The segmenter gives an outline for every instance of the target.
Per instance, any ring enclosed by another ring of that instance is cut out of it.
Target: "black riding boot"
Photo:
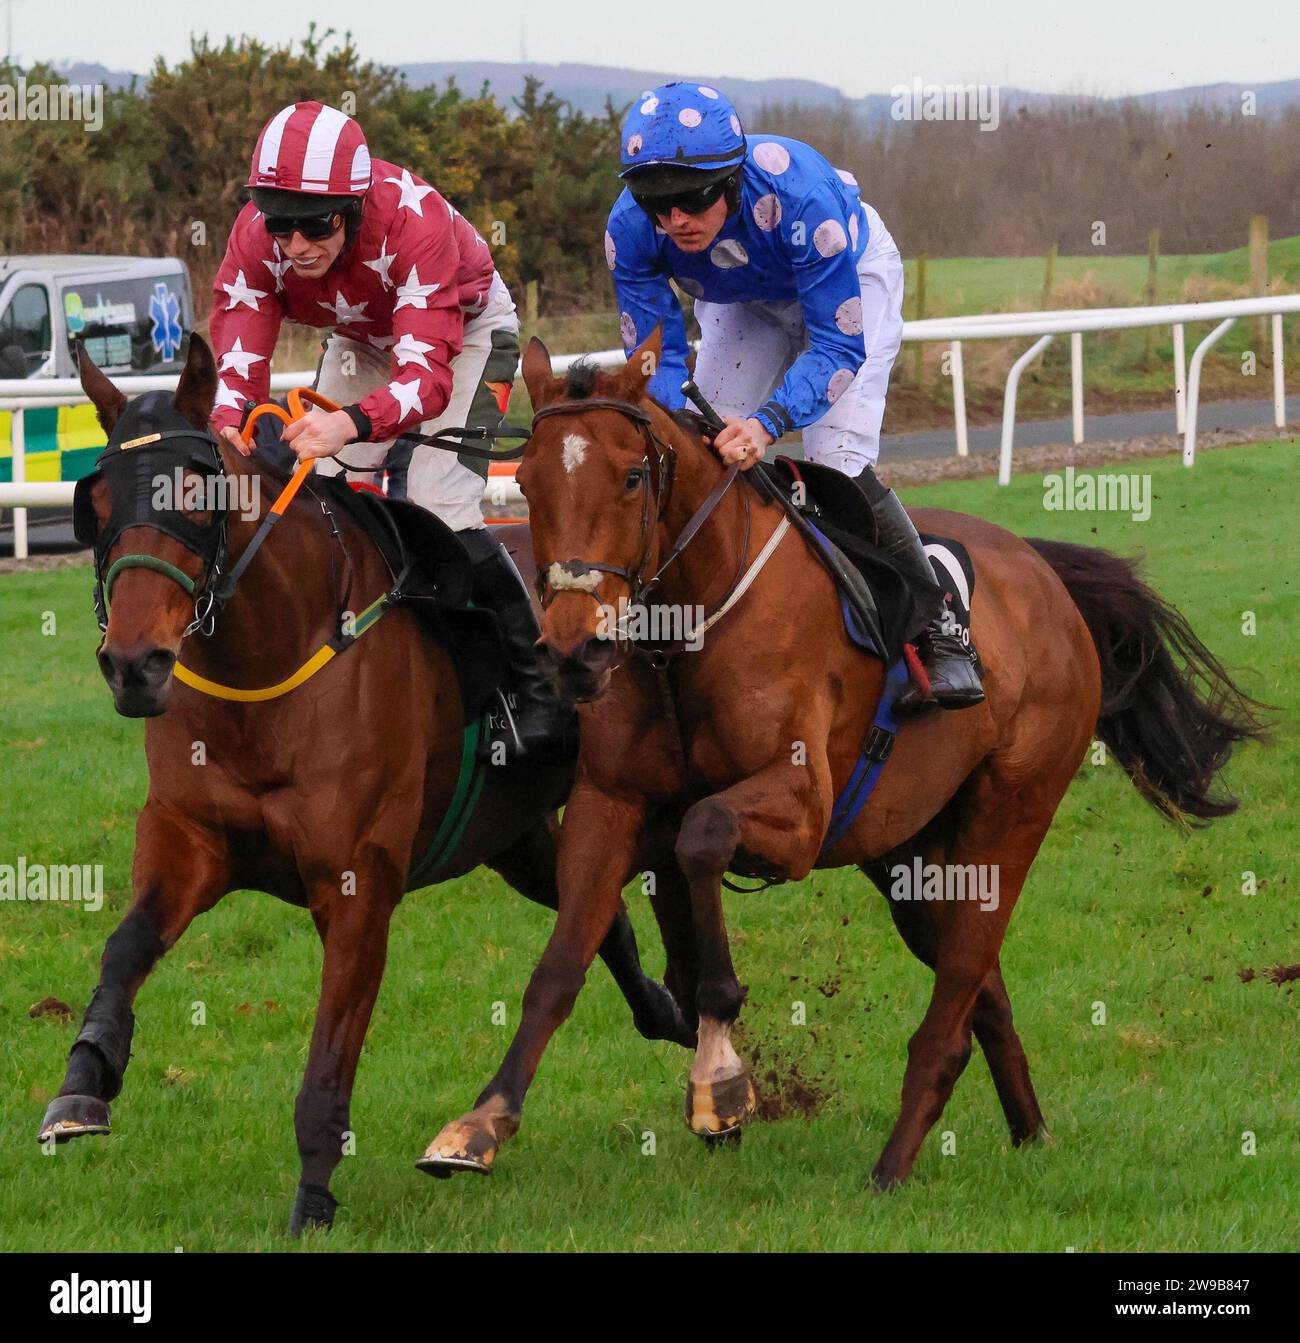
[[[930,698],[916,684],[910,684],[894,705],[901,710],[916,710],[934,702],[943,708],[956,709],[980,703],[985,698],[978,668],[970,650],[962,643],[946,606],[929,624],[918,640],[918,651],[930,683]],[[915,527],[896,494],[880,482],[869,465],[856,479],[871,507],[877,524],[877,545],[899,565],[934,583],[934,571]]]
[[[577,754],[576,711],[559,700],[541,666],[536,645],[540,630],[524,583],[507,550],[484,528],[457,533],[473,560],[472,602],[495,612],[510,665],[510,688],[513,694],[502,733],[481,745],[480,754],[491,761],[494,746],[504,741],[506,760],[536,763],[555,763],[571,759]]]

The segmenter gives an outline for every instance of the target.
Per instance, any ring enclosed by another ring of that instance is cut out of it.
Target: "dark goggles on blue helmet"
[[[675,208],[694,216],[705,213],[723,196],[734,180],[734,172],[702,185],[695,187],[681,186],[674,189],[653,191],[641,188],[634,182],[628,184],[634,201],[651,217],[669,216]]]

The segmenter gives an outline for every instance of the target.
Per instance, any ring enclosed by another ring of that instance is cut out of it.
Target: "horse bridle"
[[[558,571],[570,581],[556,590],[551,582],[551,567],[538,570],[536,587],[544,610],[558,591],[568,588],[587,591],[599,602],[594,582],[584,586],[581,581],[596,573],[605,573],[622,580],[629,586],[631,603],[639,602],[658,578],[658,573],[648,582],[644,578],[650,562],[654,533],[666,510],[670,499],[676,464],[675,451],[655,434],[649,413],[639,406],[612,398],[593,397],[555,402],[536,410],[533,419],[534,432],[539,421],[557,414],[582,414],[597,411],[614,411],[637,426],[645,445],[642,461],[640,558],[635,564],[624,567],[576,558],[558,562]]]
[[[651,561],[655,533],[663,520],[670,502],[676,470],[676,451],[672,445],[661,440],[654,431],[650,413],[636,404],[611,398],[592,397],[554,402],[539,409],[533,417],[533,429],[545,417],[561,414],[580,414],[603,410],[614,411],[636,425],[644,440],[640,558],[633,564],[621,566],[575,558],[556,562],[538,570],[536,584],[542,607],[546,609],[559,591],[572,590],[584,591],[600,604],[597,574],[607,574],[622,580],[629,588],[629,606],[640,605],[699,530],[738,477],[741,469],[736,464],[728,468],[679,534],[668,555],[649,578],[645,577]],[[748,543],[749,519],[747,512],[746,543],[740,550],[740,565],[743,570]]]
[[[226,471],[216,438],[204,429],[188,427],[158,431],[120,442],[111,436],[93,471],[78,482],[74,494],[74,534],[81,543],[93,548],[96,583],[94,601],[97,623],[106,632],[112,587],[122,572],[132,568],[146,568],[174,580],[194,601],[194,616],[182,633],[182,639],[199,630],[209,637],[214,631],[217,614],[232,596],[236,585],[283,512],[279,500],[266,515],[239,557],[231,566],[228,547],[229,506],[215,508],[208,524],[192,521],[181,507],[165,508],[155,505],[153,483],[161,469],[194,469],[210,479]],[[174,538],[203,562],[203,573],[197,582],[176,565],[145,552],[122,555],[105,571],[106,559],[124,531],[142,525]],[[113,484],[110,516],[101,533],[91,499],[94,485],[108,476]],[[344,555],[343,589],[350,585],[350,562],[331,509],[322,497],[317,500]],[[331,579],[340,616],[345,605],[332,549],[330,553]],[[179,446],[182,441],[201,443],[206,450],[191,451]],[[264,406],[253,414],[277,408]]]
[[[122,572],[132,568],[146,568],[172,579],[194,599],[194,618],[185,631],[185,635],[211,624],[227,559],[227,509],[216,508],[209,523],[193,522],[180,507],[164,508],[155,504],[155,483],[160,473],[173,480],[175,470],[195,470],[210,479],[225,470],[215,438],[203,429],[189,427],[157,431],[119,442],[111,436],[93,471],[78,481],[74,494],[74,534],[79,542],[93,548],[95,576],[94,610],[101,631],[107,629],[112,588]],[[171,536],[203,562],[203,574],[197,582],[176,565],[148,553],[127,553],[105,569],[107,557],[125,531],[142,525]],[[92,499],[94,485],[107,477],[113,484],[109,517],[102,531],[98,526]]]

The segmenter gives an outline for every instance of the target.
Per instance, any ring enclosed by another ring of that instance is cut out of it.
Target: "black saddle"
[[[473,571],[468,553],[451,529],[432,513],[414,503],[390,499],[370,489],[353,490],[344,477],[312,474],[301,492],[313,496],[324,510],[349,517],[376,544],[394,577],[396,595],[452,656],[467,721],[480,716],[508,678],[509,665],[494,612],[470,605]],[[292,452],[280,439],[281,422],[268,416],[257,422],[254,458],[276,476],[286,478],[295,463]]]
[[[889,664],[901,656],[904,643],[913,642],[940,611],[943,593],[933,585],[926,585],[876,546],[877,530],[874,513],[858,485],[849,477],[829,466],[782,456],[752,469],[764,471],[770,486],[796,521],[806,525],[805,537],[823,553],[819,556],[836,581],[842,597],[848,633],[861,648]]]

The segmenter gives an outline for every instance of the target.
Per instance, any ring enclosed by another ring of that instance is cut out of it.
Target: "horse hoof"
[[[738,1140],[740,1129],[757,1111],[757,1094],[749,1071],[743,1070],[733,1077],[710,1083],[688,1082],[686,1105],[687,1122],[692,1131],[706,1140],[719,1139]]]
[[[706,1132],[699,1134],[709,1152],[738,1149],[741,1145],[743,1134],[743,1128],[738,1127],[723,1132],[715,1133]]]
[[[333,1224],[337,1201],[325,1187],[299,1185],[297,1190],[289,1222],[290,1234],[295,1238],[300,1237],[304,1230],[320,1229],[329,1230]]]
[[[80,1136],[107,1134],[111,1133],[109,1104],[100,1098],[83,1095],[66,1095],[55,1098],[49,1105],[38,1134],[38,1142],[44,1144],[52,1138],[59,1144]]]
[[[1037,1128],[1018,1138],[1013,1137],[1013,1146],[1017,1148],[1026,1147],[1055,1147],[1055,1140],[1043,1122]]]
[[[462,1118],[446,1126],[430,1144],[422,1157],[416,1164],[416,1168],[436,1178],[447,1178],[462,1172],[472,1172],[488,1176],[498,1149],[498,1142],[489,1130]]]
[[[454,1174],[469,1172],[490,1176],[491,1170],[490,1162],[463,1156],[435,1154],[427,1154],[415,1163],[415,1168],[435,1178],[442,1179],[450,1179]]]

